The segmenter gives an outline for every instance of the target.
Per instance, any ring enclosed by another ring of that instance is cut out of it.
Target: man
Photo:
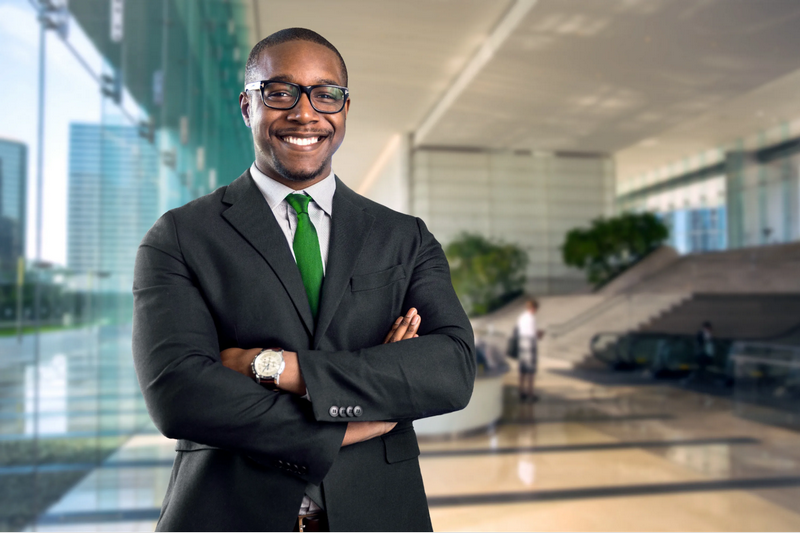
[[[332,174],[331,159],[344,137],[349,101],[346,66],[334,46],[314,32],[296,28],[277,32],[256,45],[250,55],[240,106],[245,124],[252,130],[256,162],[230,185],[163,215],[144,238],[136,258],[133,349],[137,373],[151,417],[161,432],[177,441],[177,455],[158,525],[158,530],[430,530],[431,525],[417,457],[419,450],[411,421],[463,408],[469,401],[475,377],[474,344],[471,327],[453,291],[443,250],[420,220],[391,211],[354,193]]]
[[[704,380],[709,378],[707,367],[713,364],[714,353],[713,330],[711,322],[705,320],[695,335],[694,350],[696,368],[682,383],[687,384],[697,380]]]

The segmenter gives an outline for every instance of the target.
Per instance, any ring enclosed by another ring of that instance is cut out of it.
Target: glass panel
[[[161,503],[170,463],[155,469],[144,487],[128,469],[95,467],[109,460],[124,442],[154,434],[137,382],[131,356],[132,276],[136,249],[143,236],[161,214],[238,177],[252,161],[252,142],[241,120],[237,100],[243,78],[243,51],[249,44],[242,3],[207,0],[77,0],[48,2],[43,14],[49,28],[41,33],[37,1],[4,0],[0,5],[0,70],[15,73],[0,88],[0,412],[0,531],[36,528],[69,520],[72,512],[90,513],[144,506],[148,512]],[[131,496],[138,492],[159,496],[143,500]],[[43,83],[42,102],[38,102],[40,79]],[[38,176],[44,186],[37,192]]]

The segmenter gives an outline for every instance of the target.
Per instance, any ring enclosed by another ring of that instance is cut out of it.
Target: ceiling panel
[[[424,140],[425,144],[433,145],[613,153],[691,120],[739,96],[800,68],[800,31],[800,3],[795,0],[540,0],[491,60]]]

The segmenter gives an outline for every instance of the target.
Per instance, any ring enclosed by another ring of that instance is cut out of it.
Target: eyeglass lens
[[[277,109],[288,109],[294,106],[298,100],[300,92],[299,88],[289,84],[278,82],[270,82],[263,87],[263,97],[267,106]],[[328,86],[321,86],[313,88],[310,92],[310,100],[313,107],[318,111],[331,113],[340,111],[343,108],[345,97],[344,91],[340,88]]]

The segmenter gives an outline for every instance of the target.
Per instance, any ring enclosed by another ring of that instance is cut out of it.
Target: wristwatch
[[[257,382],[275,391],[279,390],[278,386],[280,375],[283,371],[285,367],[285,363],[283,355],[284,351],[280,348],[269,348],[261,351],[252,361],[251,366]]]

